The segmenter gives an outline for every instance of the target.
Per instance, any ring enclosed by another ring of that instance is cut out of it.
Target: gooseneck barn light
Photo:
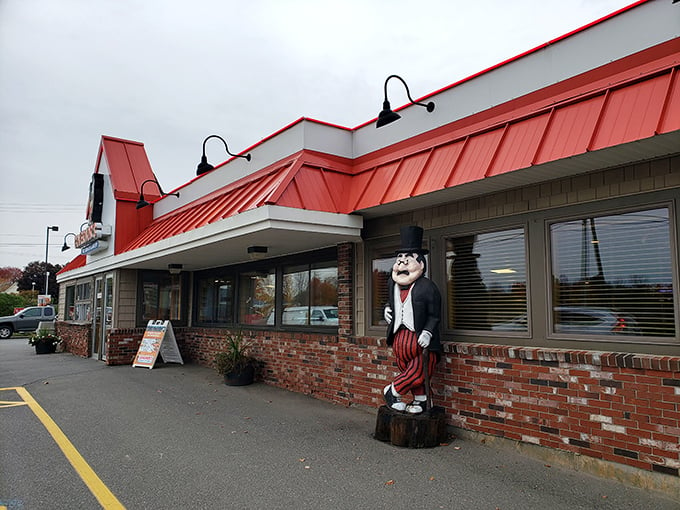
[[[423,103],[414,101],[411,96],[409,89],[405,81],[399,75],[390,75],[386,80],[384,86],[384,97],[383,108],[378,117],[376,124],[376,128],[379,128],[395,121],[402,117],[392,110],[387,95],[387,87],[388,81],[392,78],[396,78],[401,81],[406,89],[408,100],[413,104],[425,107],[428,112],[432,112],[435,108],[434,102]]]
[[[66,238],[70,235],[74,236],[74,241],[77,234],[70,232],[66,234],[65,233],[64,238],[63,245],[61,249],[62,253],[63,252],[71,248],[69,247],[66,241]]]
[[[212,138],[216,138],[222,141],[224,144],[226,151],[230,156],[243,158],[250,162],[251,158],[250,153],[245,155],[239,155],[231,153],[228,148],[226,141],[218,135],[209,135],[203,142],[203,147],[201,161],[197,167],[196,175],[199,176],[205,173],[214,169],[214,166],[208,163],[205,151],[206,142]]]
[[[149,202],[145,200],[143,193],[143,188],[146,183],[151,182],[155,182],[162,197],[163,196],[172,195],[178,197],[180,196],[179,192],[171,193],[164,193],[160,185],[157,180],[153,179],[147,179],[141,184],[140,189],[140,196],[138,201],[136,205],[136,209],[140,209],[144,207],[149,205]]]

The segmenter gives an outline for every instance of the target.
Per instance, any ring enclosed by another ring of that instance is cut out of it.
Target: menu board
[[[179,351],[172,327],[170,321],[155,320],[150,320],[148,323],[137,353],[133,362],[133,367],[145,367],[152,369],[159,354],[164,362],[171,362],[183,364],[183,360]]]

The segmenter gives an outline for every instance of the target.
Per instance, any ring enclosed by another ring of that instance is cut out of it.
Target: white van
[[[288,307],[283,310],[282,325],[300,325],[323,326],[338,326],[338,308],[334,306],[314,306],[310,307],[298,306],[296,307]],[[267,325],[274,325],[275,321],[275,310],[272,311],[267,320]]]

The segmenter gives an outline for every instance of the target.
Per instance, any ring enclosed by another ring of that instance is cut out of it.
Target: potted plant
[[[35,347],[36,354],[41,354],[54,353],[58,344],[63,340],[53,331],[48,329],[39,329],[31,334],[28,341],[29,344]]]
[[[251,344],[244,338],[241,329],[235,334],[228,334],[226,338],[227,342],[227,346],[226,350],[215,355],[215,367],[218,373],[224,376],[225,385],[235,386],[239,386],[251,384],[254,380],[256,363],[256,359],[250,355]]]

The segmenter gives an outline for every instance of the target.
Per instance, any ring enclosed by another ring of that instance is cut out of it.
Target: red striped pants
[[[394,388],[400,395],[404,395],[410,392],[414,395],[425,395],[425,376],[423,366],[423,358],[422,354],[423,350],[417,343],[417,337],[415,333],[403,327],[396,332],[392,347],[400,374],[394,379],[393,384]],[[434,372],[437,361],[437,355],[430,354],[428,358],[428,375],[430,379]]]

